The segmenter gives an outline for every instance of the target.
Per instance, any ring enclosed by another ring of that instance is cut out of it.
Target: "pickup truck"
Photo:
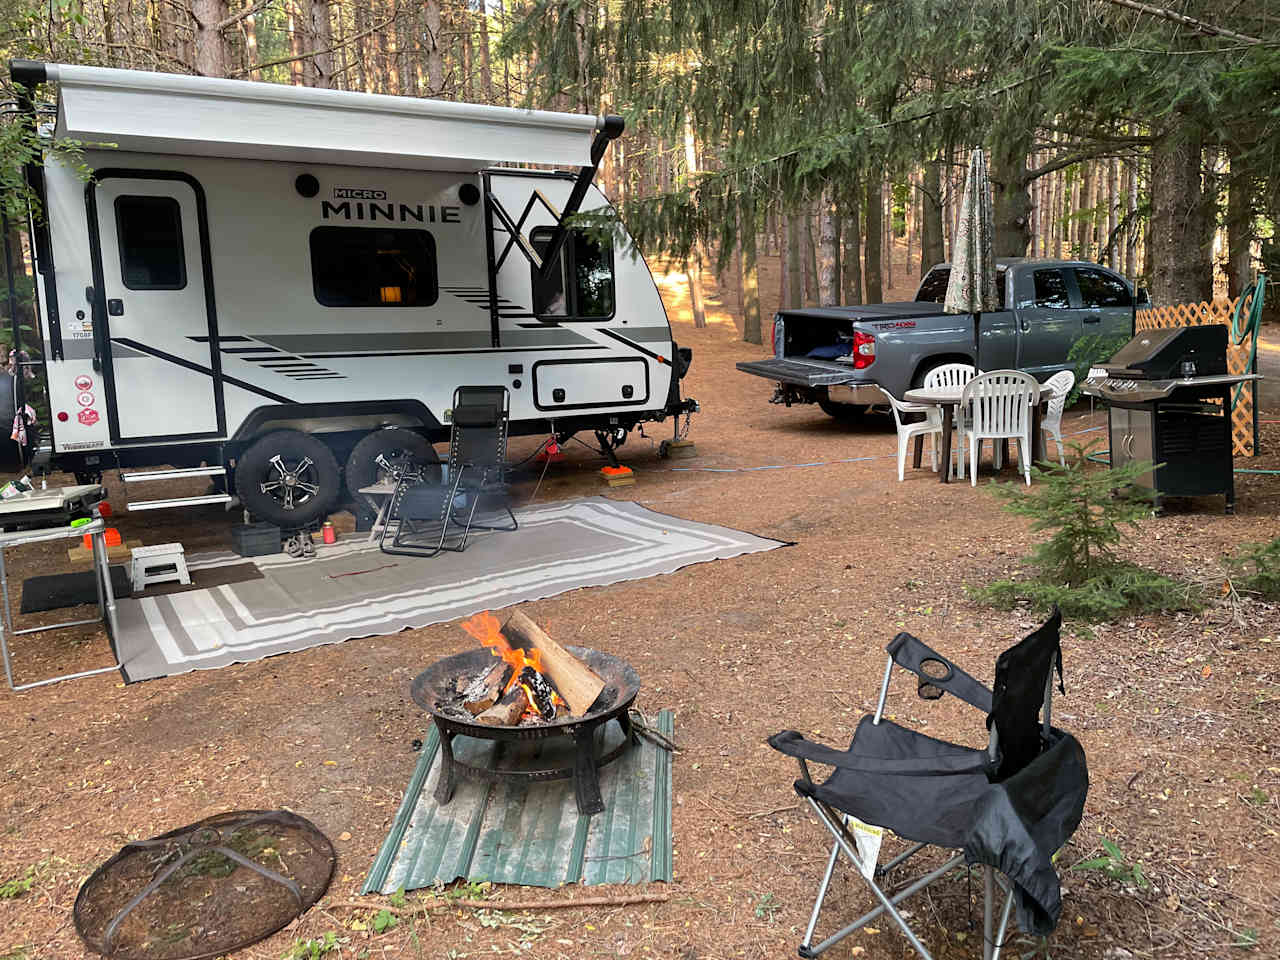
[[[885,403],[880,387],[900,399],[906,390],[920,386],[930,369],[949,362],[976,362],[974,315],[945,313],[942,309],[951,266],[944,263],[930,268],[912,302],[781,310],[773,320],[773,359],[737,363],[738,370],[776,382],[773,403],[816,403],[837,419],[859,416],[870,406]],[[1136,308],[1148,302],[1145,289],[1134,290],[1124,277],[1096,263],[1018,258],[997,260],[999,310],[981,314],[981,369],[1021,369],[1043,380],[1069,366],[1067,356],[1076,340],[1090,334],[1130,338],[1134,334]]]

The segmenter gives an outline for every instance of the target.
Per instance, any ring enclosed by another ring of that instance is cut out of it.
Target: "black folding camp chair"
[[[1054,668],[1061,687],[1060,614],[1055,610],[1050,620],[997,658],[994,693],[912,635],[900,632],[887,647],[888,656],[875,715],[862,718],[847,752],[810,742],[794,731],[783,731],[768,739],[772,747],[798,759],[803,778],[794,782],[797,793],[808,802],[835,840],[798,955],[816,957],[884,912],[889,914],[924,960],[931,957],[896,905],[963,864],[981,864],[984,882],[984,960],[998,960],[1015,904],[1018,926],[1026,933],[1045,936],[1055,928],[1061,908],[1060,884],[1050,858],[1073,833],[1081,819],[1088,783],[1085,753],[1074,737],[1050,724]],[[935,739],[882,718],[894,663],[918,675],[918,696],[933,701],[948,692],[988,714],[989,748],[975,749]],[[816,945],[811,941],[841,852],[867,882],[880,905]],[[932,844],[958,853],[891,896],[880,884],[887,874]],[[891,831],[912,845],[882,865],[876,865],[880,831]],[[810,776],[810,761],[832,766],[835,771],[821,783]],[[997,930],[992,928],[997,885],[1006,894]]]
[[[443,485],[408,472],[399,479],[379,541],[381,550],[389,554],[431,557],[443,551],[463,552],[473,530],[515,531],[519,526],[510,505],[506,476],[507,432],[509,417],[509,402],[506,388],[498,386],[463,386],[454,391],[451,437],[447,479]],[[392,529],[391,543],[386,542]]]

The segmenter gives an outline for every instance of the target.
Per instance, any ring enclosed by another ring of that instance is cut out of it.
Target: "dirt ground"
[[[895,481],[893,423],[880,416],[842,425],[813,408],[771,406],[771,384],[736,372],[733,362],[764,354],[739,340],[736,296],[707,279],[711,323],[692,329],[683,275],[659,275],[679,343],[695,350],[686,390],[704,406],[692,427],[698,458],[671,462],[656,457],[666,426],[622,448],[638,484],[608,492],[671,514],[740,528],[795,544],[769,553],[686,568],[669,576],[573,592],[526,606],[560,638],[606,649],[635,663],[645,683],[638,704],[647,712],[674,707],[680,752],[674,763],[675,882],[668,888],[491,889],[495,913],[482,914],[411,894],[395,928],[374,934],[370,915],[388,902],[357,892],[400,802],[427,722],[408,696],[408,681],[432,660],[472,645],[455,622],[125,687],[114,673],[0,698],[0,882],[31,876],[30,890],[0,901],[0,959],[84,956],[71,920],[79,883],[123,844],[229,809],[286,807],[308,817],[333,839],[340,859],[329,896],[298,922],[238,957],[655,957],[697,960],[793,957],[825,859],[824,835],[792,790],[794,763],[768,749],[765,737],[784,727],[842,745],[863,713],[873,709],[887,641],[900,629],[912,631],[989,683],[997,654],[1034,623],[1030,614],[992,611],[968,601],[965,588],[1015,570],[1034,538],[983,484],[941,485],[927,469]],[[1280,611],[1248,601],[1213,606],[1201,615],[1148,616],[1098,628],[1094,639],[1064,636],[1066,696],[1055,699],[1055,719],[1085,745],[1092,779],[1084,822],[1058,858],[1066,908],[1045,953],[1027,938],[1014,939],[1016,954],[1094,958],[1280,956],[1280,748]],[[1166,516],[1145,520],[1128,553],[1161,571],[1198,582],[1221,583],[1224,553],[1280,534],[1280,484],[1274,476],[1242,475],[1235,517],[1225,517],[1219,499],[1172,504]],[[980,885],[952,875],[908,906],[935,957],[981,957]],[[18,680],[103,665],[109,655],[104,633],[85,629],[17,639]],[[900,676],[886,708],[898,721],[948,739],[985,744],[982,717],[950,698],[929,704]],[[117,515],[125,539],[182,540],[192,552],[226,541],[231,515],[212,510],[170,517]],[[601,492],[596,453],[574,443],[537,491],[539,501]],[[892,925],[877,921],[842,943],[830,957],[899,958],[911,953]],[[501,913],[502,902],[617,896],[639,891],[669,895],[662,903]],[[855,874],[842,867],[834,880],[823,931],[869,910],[872,898]],[[11,580],[68,568],[62,548],[11,555]],[[1122,850],[1130,880],[1071,868],[1099,854],[1103,838]],[[1067,413],[1068,433],[1102,424],[1086,403]],[[761,284],[768,318],[776,301],[777,269],[767,260]],[[1264,424],[1263,449],[1280,452],[1280,424]],[[297,947],[328,932],[336,943],[327,953]],[[1280,467],[1274,452],[1247,466]],[[537,442],[523,439],[512,450],[520,457]],[[1137,864],[1150,887],[1131,882]]]

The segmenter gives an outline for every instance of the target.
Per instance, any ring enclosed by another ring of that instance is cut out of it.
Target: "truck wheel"
[[[869,408],[864,405],[837,402],[824,398],[818,401],[819,405],[823,412],[836,419],[843,422],[855,422],[861,420]]]
[[[413,431],[401,428],[389,428],[373,431],[362,438],[353,449],[347,461],[345,471],[347,490],[360,507],[370,507],[375,514],[380,506],[377,499],[363,496],[358,492],[361,488],[384,482],[396,483],[408,468],[423,468],[426,479],[438,483],[443,481],[439,455],[427,440]]]
[[[336,460],[326,445],[315,437],[295,430],[280,430],[266,434],[251,445],[239,459],[235,473],[235,487],[243,507],[256,517],[287,530],[305,528],[321,519],[338,499],[341,478]]]

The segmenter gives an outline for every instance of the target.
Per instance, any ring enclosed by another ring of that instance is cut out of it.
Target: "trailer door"
[[[99,171],[87,193],[94,275],[94,342],[106,389],[109,424],[112,442],[152,442],[209,438],[224,435],[225,426],[207,224],[203,193],[197,181],[187,175],[162,171]]]

